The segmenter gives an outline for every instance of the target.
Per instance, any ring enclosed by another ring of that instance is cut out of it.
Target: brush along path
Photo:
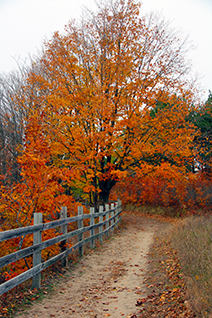
[[[73,267],[67,275],[66,279],[59,284],[52,293],[40,302],[34,303],[32,307],[25,312],[21,312],[21,317],[25,318],[38,317],[72,317],[76,318],[87,317],[110,317],[114,318],[121,317],[131,317],[138,309],[135,305],[138,298],[146,296],[146,290],[144,282],[148,262],[147,257],[150,245],[153,239],[153,235],[163,227],[168,225],[158,221],[134,215],[124,214],[123,216],[126,226],[117,234],[108,241],[103,244],[103,246],[80,259],[79,263]]]

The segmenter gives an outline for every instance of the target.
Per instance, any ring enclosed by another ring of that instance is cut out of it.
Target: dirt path
[[[93,317],[109,317],[113,318],[124,317],[130,317],[136,312],[137,308],[135,305],[138,298],[145,297],[146,291],[144,281],[148,261],[147,256],[150,244],[152,243],[153,235],[163,224],[155,220],[142,218],[136,219],[130,216],[124,216],[128,226],[121,233],[114,236],[99,249],[84,257],[80,261],[68,274],[66,280],[56,287],[55,291],[47,298],[35,304],[28,310],[17,317],[29,318],[33,317],[70,317],[79,318],[84,317],[88,318]]]

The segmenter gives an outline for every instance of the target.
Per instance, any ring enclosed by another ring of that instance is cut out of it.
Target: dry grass
[[[212,216],[198,216],[194,217],[190,217],[184,220],[176,227],[175,226],[172,235],[172,243],[175,249],[178,253],[183,272],[187,281],[187,285],[193,306],[200,317],[212,317]]]
[[[172,207],[155,206],[147,205],[140,205],[132,204],[128,204],[124,206],[124,210],[128,212],[130,212],[142,214],[146,216],[158,216],[176,218],[183,217],[186,215],[187,211],[180,208]]]

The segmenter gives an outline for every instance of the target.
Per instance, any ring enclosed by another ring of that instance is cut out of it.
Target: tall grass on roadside
[[[180,225],[173,230],[172,237],[172,242],[175,249],[178,252],[178,256],[180,260],[184,275],[186,276],[189,292],[194,308],[201,317],[211,317],[212,313],[212,216],[199,216],[197,217],[190,217],[182,221]]]

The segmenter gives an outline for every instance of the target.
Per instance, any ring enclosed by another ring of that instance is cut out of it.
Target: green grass
[[[187,218],[181,222],[176,228],[175,226],[172,235],[172,243],[178,254],[183,271],[187,281],[188,291],[195,309],[201,317],[211,317],[212,313],[212,216],[197,216]]]

